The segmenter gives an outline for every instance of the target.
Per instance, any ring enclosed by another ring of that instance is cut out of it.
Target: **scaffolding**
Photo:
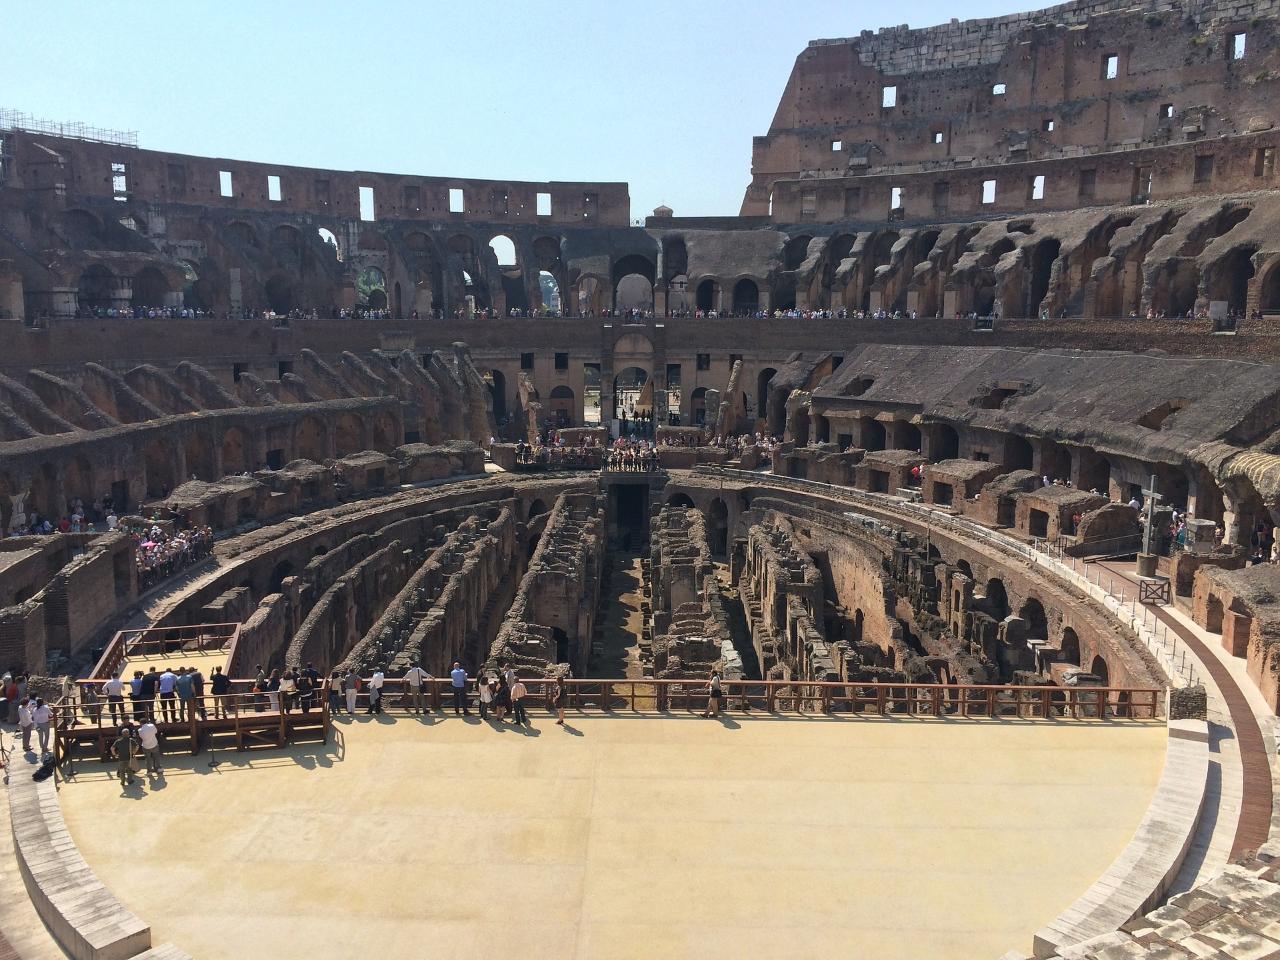
[[[119,145],[137,148],[137,132],[116,130],[91,126],[79,121],[66,122],[43,119],[16,110],[0,107],[0,131],[24,132]]]

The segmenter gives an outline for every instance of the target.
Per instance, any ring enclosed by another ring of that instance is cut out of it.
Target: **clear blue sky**
[[[5,0],[0,6],[7,32],[0,105],[43,117],[139,131],[139,146],[202,155],[352,170],[526,180],[621,180],[630,182],[633,218],[664,202],[681,215],[735,215],[749,177],[751,136],[766,133],[793,62],[810,39],[848,36],[889,24],[931,25],[951,19],[993,16],[1043,6],[1026,0],[973,0],[962,8],[932,0],[909,0],[891,5],[810,0],[806,2],[659,0],[652,2],[410,2],[406,0],[209,0],[193,3],[93,0]]]

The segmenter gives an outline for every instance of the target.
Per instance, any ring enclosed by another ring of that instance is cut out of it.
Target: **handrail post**
[[[887,702],[887,689],[883,686],[876,687],[876,704],[877,712],[880,717],[886,716]]]

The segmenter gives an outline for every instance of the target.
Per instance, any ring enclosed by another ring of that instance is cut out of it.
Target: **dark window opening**
[[[708,371],[710,368],[710,354],[700,353],[696,355],[696,369],[699,371]]]
[[[244,363],[233,363],[233,382],[240,382],[242,374],[248,370],[248,364]]]
[[[569,361],[569,354],[566,352],[556,352],[554,358],[554,366],[557,371],[563,371],[568,369]]]
[[[520,362],[521,370],[532,370],[534,367],[534,353],[530,352],[521,353]]]

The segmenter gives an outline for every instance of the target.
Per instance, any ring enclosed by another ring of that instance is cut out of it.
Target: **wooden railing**
[[[240,623],[221,623],[185,626],[157,627],[121,631],[116,633],[90,674],[93,679],[105,680],[121,669],[129,657],[171,652],[176,654],[194,641],[197,649],[204,650],[228,647],[233,648],[241,627]]]
[[[1162,715],[1165,695],[1163,688],[972,685],[725,680],[722,685],[723,707],[736,713],[755,710],[772,713],[953,717],[1156,719]],[[708,703],[707,680],[627,679],[572,679],[564,681],[567,707],[579,711],[702,711]],[[424,685],[424,700],[431,709],[450,709],[453,701],[452,684],[447,678],[434,678]],[[388,678],[384,683],[383,709],[399,710],[410,702],[404,680]],[[545,705],[553,682],[543,678],[521,678],[529,691],[529,706]],[[356,704],[360,711],[368,707],[368,680],[362,678]],[[465,688],[469,707],[476,708],[477,688],[472,677]]]
[[[331,720],[327,699],[317,696],[305,705],[295,696],[286,705],[277,694],[245,692],[235,692],[222,696],[204,695],[183,701],[177,699],[129,700],[112,711],[108,702],[63,702],[53,706],[56,753],[60,758],[72,744],[93,743],[100,757],[105,760],[124,723],[136,726],[145,720],[153,720],[165,745],[185,739],[191,754],[199,753],[214,735],[232,735],[237,750],[256,745],[282,746],[302,735],[319,735],[327,741]]]

